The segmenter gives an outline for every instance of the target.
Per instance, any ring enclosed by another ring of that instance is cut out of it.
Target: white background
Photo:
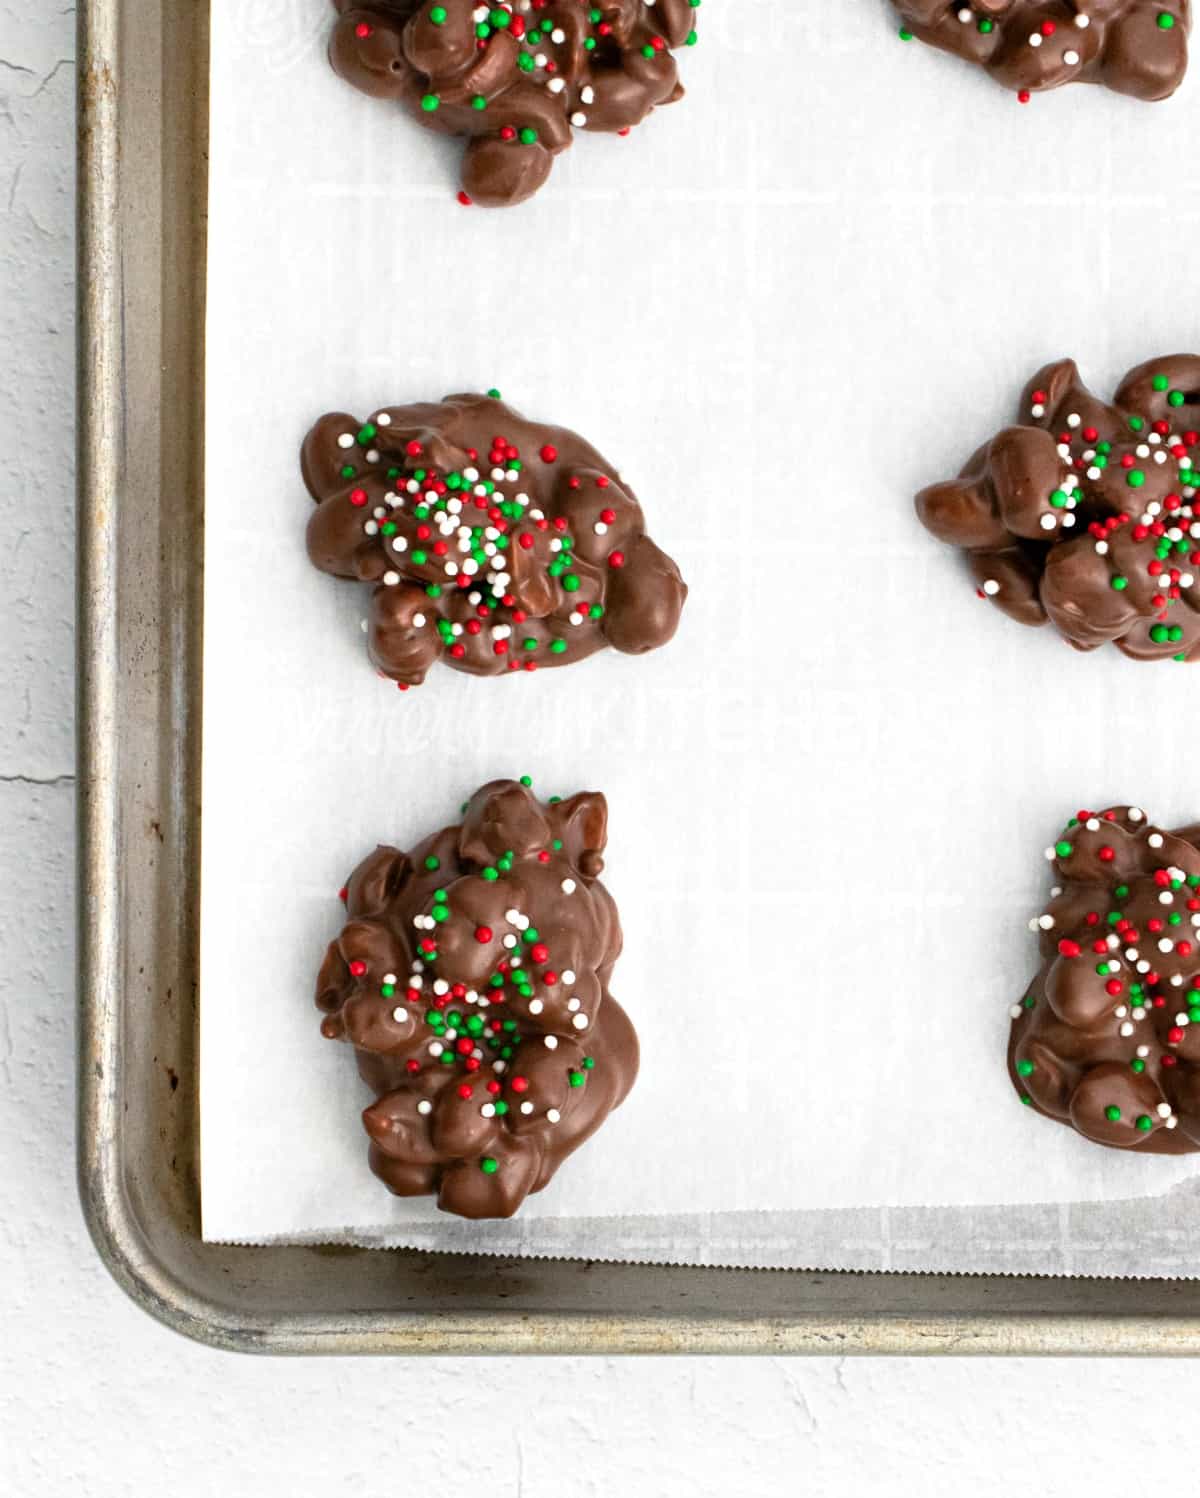
[[[1196,1365],[1026,1362],[625,1361],[357,1363],[241,1361],[190,1346],[156,1327],[126,1303],[93,1256],[80,1220],[73,1188],[71,550],[63,535],[72,495],[72,12],[49,0],[0,0],[0,666],[0,1492],[7,1498],[288,1495],[445,1494],[461,1491],[465,1473],[431,1450],[431,1433],[469,1428],[491,1492],[504,1498],[582,1498],[609,1493],[662,1498],[731,1493],[999,1498],[1029,1484],[1047,1498],[1074,1498],[1126,1488],[1173,1491],[1187,1484],[1197,1445],[1185,1417],[1200,1394]],[[1154,1434],[1128,1419],[1138,1391],[1151,1388],[1183,1417]]]

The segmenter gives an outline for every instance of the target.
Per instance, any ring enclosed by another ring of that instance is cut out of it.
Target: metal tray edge
[[[120,1155],[122,930],[117,740],[119,693],[117,513],[125,477],[123,299],[120,229],[120,0],[82,0],[79,8],[78,379],[78,706],[79,960],[78,1182],[83,1211],[96,1248],[116,1281],[143,1310],[177,1332],[218,1348],[267,1353],[592,1353],[1061,1354],[1193,1355],[1200,1352],[1200,1316],[1043,1312],[881,1311],[871,1315],[660,1313],[616,1319],[615,1314],[390,1312],[372,1315],[256,1314],[201,1294],[155,1253],[128,1198]],[[894,1276],[897,1287],[921,1277]]]

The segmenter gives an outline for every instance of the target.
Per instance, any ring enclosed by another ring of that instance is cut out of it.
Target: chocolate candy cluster
[[[1120,807],[1097,813],[1079,811],[1047,854],[1060,880],[1045,911],[1030,924],[1039,934],[1043,966],[1021,1001],[1013,1005],[1008,1067],[1023,1101],[1098,1143],[1156,1153],[1185,1153],[1200,1149],[1200,825],[1169,833],[1152,826],[1140,808]]]
[[[540,802],[524,782],[499,781],[483,786],[463,808],[463,821],[428,838],[408,853],[381,846],[358,866],[343,892],[347,920],[323,961],[315,993],[325,1035],[354,1045],[361,1075],[378,1096],[364,1113],[373,1170],[393,1192],[405,1196],[436,1194],[440,1208],[468,1218],[509,1217],[601,1124],[632,1088],[638,1065],[637,1035],[607,987],[623,941],[615,903],[599,880],[607,836],[606,799],[594,792]]]
[[[571,145],[573,129],[627,133],[657,106],[682,97],[673,49],[694,43],[697,0],[508,0],[484,5],[471,0],[380,0],[367,4],[333,0],[340,14],[331,41],[331,62],[338,73],[365,93],[394,100],[428,129],[469,138],[462,166],[463,199],[487,206],[508,206],[529,198],[547,181],[555,156]]]
[[[673,561],[647,536],[641,506],[610,465],[582,439],[566,429],[533,424],[490,396],[455,395],[443,402],[379,410],[365,424],[342,412],[320,418],[303,445],[304,480],[318,505],[306,530],[309,556],[324,571],[371,585],[367,634],[369,655],[380,673],[406,687],[420,683],[435,660],[479,676],[571,664],[608,645],[636,655],[668,642],[675,632],[688,591]]]
[[[1005,430],[976,452],[957,479],[927,488],[916,499],[918,514],[930,532],[966,551],[979,594],[1019,622],[1037,626],[1049,620],[1075,648],[1088,651],[1111,641],[1127,655],[1140,660],[1200,659],[1200,519],[1196,499],[1200,473],[1193,465],[1200,437],[1200,357],[1179,354],[1147,362],[1128,374],[1109,405],[1083,387],[1073,360],[1054,363],[1036,374],[1023,395],[1018,425]]]
[[[893,0],[911,35],[982,66],[999,82],[1024,96],[1077,81],[1097,83],[1144,100],[1165,99],[1177,89],[1187,71],[1191,0],[963,0]]]

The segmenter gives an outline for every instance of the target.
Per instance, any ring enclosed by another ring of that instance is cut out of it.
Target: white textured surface
[[[1094,1492],[1179,1486],[1189,1443],[1175,1432],[1139,1440],[1127,1422],[1136,1387],[1169,1387],[1171,1409],[1187,1410],[1200,1389],[1196,1365],[746,1361],[462,1363],[245,1362],[195,1348],[158,1329],[127,1304],[94,1258],[79,1218],[72,1181],[70,547],[61,541],[70,500],[71,266],[71,13],[49,0],[0,0],[0,500],[0,1126],[0,1493],[6,1498],[249,1498],[267,1491],[335,1498],[385,1490],[439,1497],[462,1489],[467,1464],[500,1498],[680,1498],[737,1493],[873,1498],[913,1491],[927,1498],[1000,1498],[1026,1480],[1045,1498],[1085,1498]]]

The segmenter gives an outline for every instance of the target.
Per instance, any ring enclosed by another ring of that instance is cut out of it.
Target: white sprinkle
[[[428,1115],[432,1110],[432,1104],[428,1099],[424,1099],[417,1103],[417,1112],[422,1115]]]
[[[561,976],[564,983],[571,986],[576,980],[576,973],[572,970],[568,969],[563,971]]]
[[[1023,1006],[1019,1004],[1014,1004],[1010,1006],[1009,1013],[1011,1019],[1015,1020],[1021,1016],[1023,1012]]]
[[[396,586],[400,580],[399,574],[392,569],[384,573],[382,580],[385,586]]]
[[[588,1020],[586,1015],[580,1013],[576,1014],[572,1022],[575,1028],[581,1030],[587,1028]]]
[[[983,584],[983,591],[988,596],[994,596],[1000,592],[1000,583],[993,579],[988,579]]]
[[[530,1014],[535,1015],[539,1014],[543,1011],[544,1005],[542,1000],[538,999],[533,999],[529,1005],[529,1010]]]
[[[421,628],[425,626],[426,622],[426,616],[422,613],[418,613],[412,616],[412,625],[416,628]]]
[[[400,1024],[407,1024],[410,1019],[407,1009],[402,1006],[398,1006],[392,1010],[392,1018],[395,1023]]]
[[[486,1118],[491,1118],[495,1116],[495,1106],[491,1103],[486,1103],[480,1109],[481,1115]]]
[[[544,1043],[547,1049],[554,1050],[558,1047],[558,1041],[556,1037],[552,1035],[548,1035],[544,1037]]]
[[[581,128],[585,126],[587,122],[587,115],[581,111],[576,111],[570,116],[570,121],[573,126]]]
[[[1068,50],[1064,55],[1064,62],[1070,66],[1074,66],[1078,64],[1080,59],[1078,53],[1073,50]]]
[[[560,887],[565,894],[569,895],[573,893],[577,887],[576,882],[572,879],[568,878],[563,880]]]
[[[339,436],[337,440],[339,448],[346,449],[352,448],[355,444],[355,438],[353,434],[345,433]]]
[[[1157,833],[1151,833],[1148,837],[1147,841],[1149,846],[1156,849],[1162,847],[1164,840],[1161,834]]]
[[[1164,1102],[1158,1105],[1156,1110],[1160,1118],[1168,1118],[1171,1113],[1171,1108],[1168,1103]]]
[[[548,1122],[552,1124],[556,1124],[560,1121],[561,1115],[558,1109],[551,1108],[547,1110],[546,1117]]]
[[[533,1112],[534,1106],[532,1102],[528,1101],[524,1101],[520,1106],[520,1113],[527,1116]]]
[[[1122,1037],[1128,1037],[1134,1033],[1134,1025],[1128,1020],[1121,1024],[1119,1032]]]
[[[1040,525],[1043,530],[1051,530],[1055,528],[1057,523],[1055,515],[1047,514],[1041,517]]]

